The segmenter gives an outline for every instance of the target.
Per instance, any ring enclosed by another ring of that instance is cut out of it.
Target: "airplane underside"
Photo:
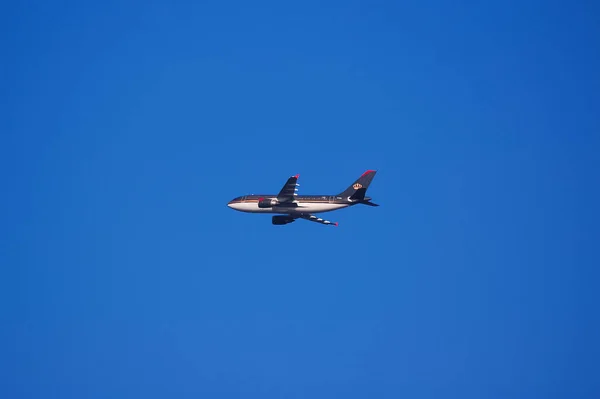
[[[303,203],[299,202],[294,206],[283,206],[281,205],[268,208],[259,208],[256,203],[246,203],[238,204],[235,209],[242,212],[255,213],[287,214],[319,213],[328,212],[340,209],[349,206],[349,204],[337,204],[321,203],[317,204],[311,203]]]

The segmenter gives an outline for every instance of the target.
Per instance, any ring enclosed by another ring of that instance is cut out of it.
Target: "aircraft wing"
[[[297,182],[299,175],[296,175],[289,178],[277,196],[277,200],[281,203],[290,202],[294,201],[298,185]]]
[[[333,225],[338,226],[338,222],[332,222],[328,220],[325,220],[314,215],[308,214],[304,214],[297,217],[300,218],[310,221],[328,225]]]

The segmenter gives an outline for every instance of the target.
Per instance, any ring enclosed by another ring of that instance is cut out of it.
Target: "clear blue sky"
[[[599,6],[593,2],[499,1],[494,3],[425,1],[349,1],[319,2],[25,1],[6,4],[1,15],[0,140],[0,398],[528,398],[600,398],[599,192],[600,102]],[[242,214],[225,207],[233,197],[254,192],[276,192],[290,175],[300,173],[301,194],[340,192],[367,168],[379,171],[369,191],[381,208],[357,207],[326,215],[341,223],[338,228],[299,221],[289,226],[272,226],[269,216]]]

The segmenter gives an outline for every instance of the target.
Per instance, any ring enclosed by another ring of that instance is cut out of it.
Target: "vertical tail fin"
[[[376,173],[376,170],[368,170],[362,174],[357,180],[344,191],[337,195],[343,197],[350,197],[359,191],[359,195],[362,195],[363,199],[365,193]]]

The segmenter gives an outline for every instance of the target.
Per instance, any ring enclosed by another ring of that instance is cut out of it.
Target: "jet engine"
[[[278,200],[276,199],[268,199],[261,198],[258,202],[258,207],[261,208],[269,208],[279,204]]]
[[[282,225],[294,222],[295,220],[296,219],[290,216],[277,215],[272,217],[272,224],[275,225]]]

